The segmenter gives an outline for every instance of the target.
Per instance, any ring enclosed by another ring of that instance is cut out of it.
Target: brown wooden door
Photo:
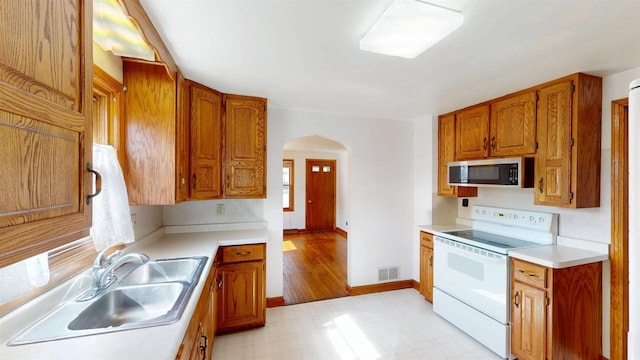
[[[438,128],[438,195],[445,196],[455,196],[456,187],[448,185],[448,162],[455,161],[455,117],[454,113],[449,115],[439,117]]]
[[[336,212],[336,160],[306,159],[306,224],[305,226],[307,231],[330,231],[335,230]]]
[[[537,136],[539,147],[536,154],[535,165],[535,178],[534,203],[542,205],[563,206],[569,205],[571,201],[571,180],[570,176],[572,147],[571,142],[572,104],[573,84],[571,80],[544,88],[539,91],[537,130]]]
[[[263,98],[224,94],[223,99],[225,109],[224,120],[225,136],[224,140],[225,178],[224,197],[229,198],[266,198],[266,132],[267,100]]]
[[[0,30],[3,35],[0,41],[0,127],[2,169],[0,176],[0,267],[13,263],[88,235],[92,212],[85,202],[86,195],[92,192],[92,175],[86,171],[87,163],[91,162],[92,55],[91,50],[92,1],[75,0],[46,2],[35,0],[25,0],[12,3],[4,2],[1,8]]]
[[[510,156],[520,156],[528,154],[534,154],[536,150],[536,91],[530,91],[525,93],[504,99],[491,104],[490,135],[490,155],[503,157]]]
[[[222,265],[218,270],[218,275],[222,285],[217,291],[218,295],[217,310],[218,316],[217,331],[224,331],[229,329],[260,324],[264,324],[265,320],[264,279],[264,261],[252,261],[250,262],[245,262],[226,264]]]
[[[456,153],[455,151],[456,160],[460,160],[486,158],[489,154],[489,105],[482,105],[461,111],[456,114]]]
[[[514,282],[513,289],[513,294],[511,333],[511,352],[520,359],[531,360],[544,360],[546,357],[546,350],[547,318],[545,302],[546,295],[546,291],[518,282]]]
[[[191,131],[191,164],[190,199],[209,199],[220,198],[222,194],[221,180],[222,172],[222,118],[221,114],[222,108],[222,96],[219,92],[191,82],[190,87],[191,97],[190,101],[191,105],[190,119]]]

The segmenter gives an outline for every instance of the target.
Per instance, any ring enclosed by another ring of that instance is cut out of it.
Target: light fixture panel
[[[416,0],[395,0],[382,14],[360,41],[360,49],[371,52],[411,59],[416,57],[461,26],[463,22],[463,13]]]

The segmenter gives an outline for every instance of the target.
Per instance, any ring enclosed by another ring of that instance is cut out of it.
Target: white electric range
[[[510,358],[510,262],[508,256],[508,250],[555,244],[558,226],[558,214],[483,206],[478,205],[472,209],[472,229],[463,230],[439,231],[434,239],[434,286],[433,307],[435,312],[483,344],[503,358]]]

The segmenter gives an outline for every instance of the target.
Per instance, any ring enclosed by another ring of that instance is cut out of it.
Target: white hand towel
[[[100,194],[93,198],[93,217],[91,233],[95,246],[98,251],[115,244],[131,243],[135,240],[128,199],[127,191],[122,170],[118,161],[116,150],[111,146],[107,145],[93,144],[93,167],[102,176],[102,190]]]

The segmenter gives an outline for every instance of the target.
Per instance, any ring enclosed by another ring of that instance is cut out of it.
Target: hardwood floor
[[[283,269],[284,275],[283,294],[286,305],[341,297],[346,296],[345,289],[347,282],[346,270],[347,260],[347,238],[335,232],[319,232],[302,234],[284,235],[283,254]]]

